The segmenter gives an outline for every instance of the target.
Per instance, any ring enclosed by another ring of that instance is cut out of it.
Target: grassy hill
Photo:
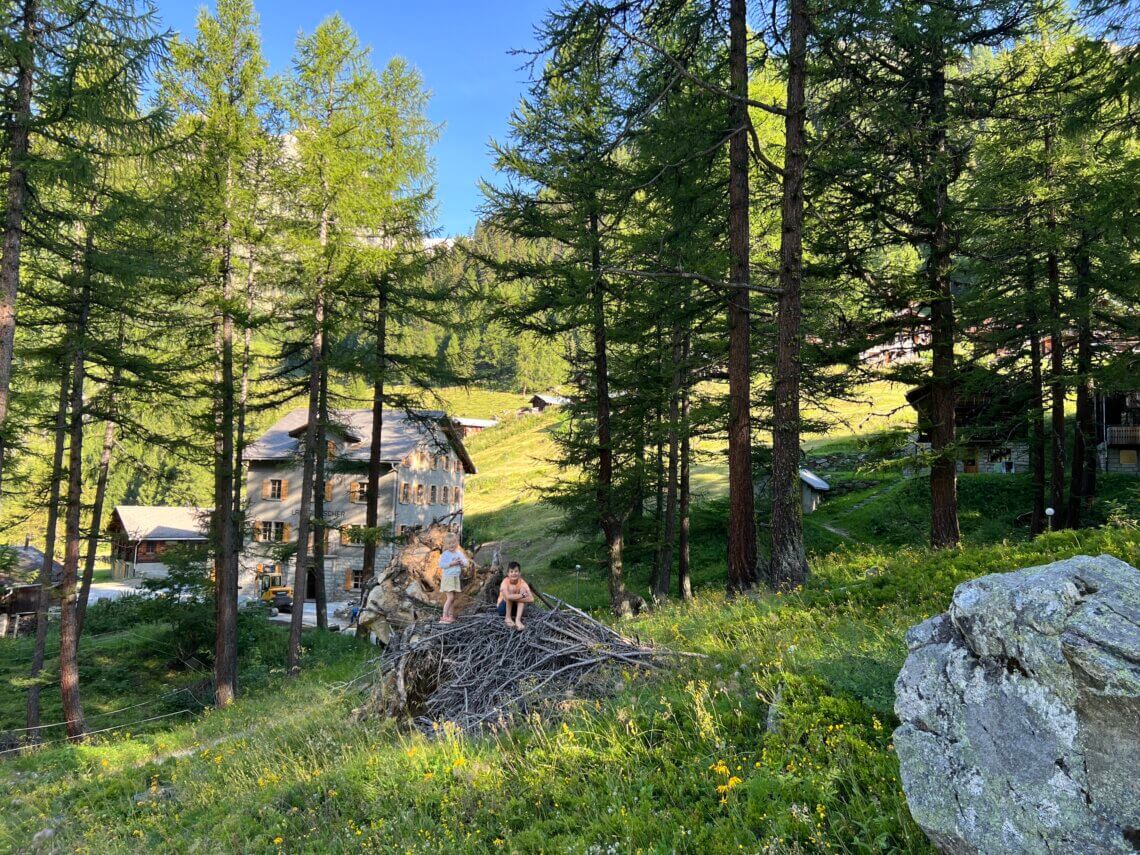
[[[905,653],[903,634],[909,625],[944,608],[955,584],[967,578],[1084,552],[1110,552],[1134,563],[1140,561],[1140,531],[1110,528],[933,555],[921,550],[841,550],[816,562],[813,582],[800,594],[728,600],[707,592],[689,607],[674,604],[625,627],[643,638],[706,655],[654,680],[615,672],[616,696],[599,702],[568,702],[557,720],[536,719],[498,736],[467,738],[446,730],[431,738],[352,712],[366,702],[370,649],[338,636],[309,636],[305,676],[293,681],[270,673],[229,710],[177,716],[98,735],[85,745],[52,744],[36,754],[1,762],[0,850],[21,849],[44,827],[56,830],[51,846],[58,851],[437,852],[442,849],[479,852],[808,852],[931,851],[902,800],[891,742],[893,681]],[[243,655],[248,666],[279,647],[279,639],[269,639]],[[149,642],[163,643],[160,626],[143,632]]]
[[[713,445],[702,475],[705,493],[693,516],[694,604],[672,604],[622,625],[624,631],[669,647],[702,654],[652,678],[615,670],[611,697],[573,701],[504,732],[469,738],[445,728],[431,738],[358,711],[368,706],[376,649],[334,634],[306,634],[303,676],[283,677],[284,630],[248,615],[241,627],[242,697],[223,712],[201,708],[209,693],[206,665],[186,652],[194,616],[177,627],[129,601],[95,614],[80,654],[86,706],[95,737],[71,746],[53,726],[44,749],[31,755],[0,754],[0,851],[22,850],[44,828],[55,832],[45,848],[55,851],[462,852],[931,852],[902,799],[893,749],[893,682],[904,657],[906,628],[944,609],[955,586],[966,579],[1083,553],[1109,552],[1137,565],[1140,557],[1140,480],[1104,478],[1092,518],[1114,525],[1030,539],[1016,519],[1027,506],[1029,483],[1023,477],[967,476],[961,482],[963,549],[936,553],[924,549],[928,511],[925,480],[859,468],[860,442],[891,419],[862,421],[854,416],[810,441],[817,463],[827,454],[834,494],[805,523],[814,576],[802,592],[726,600],[721,591],[725,570],[723,468]],[[607,601],[599,544],[551,534],[558,514],[540,501],[540,487],[555,477],[552,437],[561,417],[550,414],[509,419],[468,442],[480,472],[467,484],[467,524],[478,540],[506,539],[539,587],[591,608]],[[21,726],[28,641],[0,641],[0,728]],[[449,411],[476,417],[515,411],[522,397],[447,391]],[[631,586],[644,591],[650,575],[650,552],[633,546],[627,555]],[[45,722],[59,723],[58,691],[45,692]]]

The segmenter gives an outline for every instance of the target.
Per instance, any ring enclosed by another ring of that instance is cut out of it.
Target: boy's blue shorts
[[[509,604],[511,608],[511,618],[516,620],[519,603],[503,601],[498,604],[497,610],[499,615],[505,617],[507,613],[507,608]]]

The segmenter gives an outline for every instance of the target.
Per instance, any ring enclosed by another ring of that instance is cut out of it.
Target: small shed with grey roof
[[[824,496],[830,489],[830,484],[804,467],[799,470],[801,485],[803,514],[810,514],[817,509]]]
[[[202,545],[207,543],[211,509],[191,506],[147,506],[119,505],[114,508],[107,530],[112,538],[112,579],[165,576],[169,569],[161,558],[171,547]]]
[[[550,407],[558,407],[567,405],[570,399],[551,393],[546,393],[542,394],[535,394],[530,400],[531,409],[541,412]]]
[[[494,419],[479,419],[464,417],[456,417],[451,420],[464,438],[481,432],[484,430],[497,426],[498,421]]]

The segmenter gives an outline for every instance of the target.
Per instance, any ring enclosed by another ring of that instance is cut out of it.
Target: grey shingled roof
[[[410,413],[403,411],[384,412],[381,451],[382,461],[395,464],[413,451],[439,449],[449,445],[455,450],[468,474],[475,474],[475,467],[460,438],[443,411],[417,410]],[[296,409],[283,416],[258,439],[245,448],[243,459],[250,461],[288,460],[299,455],[302,439],[300,432],[307,424],[307,409]],[[364,438],[358,442],[348,442],[340,456],[353,460],[368,460],[372,427],[372,413],[370,409],[336,410],[330,414],[331,419],[351,435],[350,439]]]
[[[801,480],[817,491],[827,491],[831,488],[827,482],[807,469],[801,468],[799,473]]]
[[[177,540],[198,541],[206,539],[206,530],[211,509],[199,507],[139,506],[118,505],[114,509],[112,527],[123,530],[130,540]]]
[[[40,549],[30,546],[9,546],[1,548],[14,554],[13,564],[9,570],[0,571],[0,586],[12,586],[35,583],[38,579],[44,559],[44,554]],[[52,561],[51,578],[52,584],[58,584],[62,580],[63,570],[62,564],[57,560]]]

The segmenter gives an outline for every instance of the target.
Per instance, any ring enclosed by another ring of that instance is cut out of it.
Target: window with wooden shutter
[[[262,531],[262,523],[259,521],[253,521],[251,531],[252,540],[255,542],[260,542],[263,540]]]
[[[442,488],[441,504],[446,505],[449,503],[449,487],[445,485]]]
[[[284,523],[282,529],[282,540],[285,542],[290,542],[292,539],[292,528],[290,523]]]
[[[345,584],[346,590],[359,590],[363,587],[364,581],[364,573],[363,568],[354,567],[349,569],[346,575]]]
[[[288,496],[288,489],[289,483],[287,479],[280,479],[280,500],[285,501]]]
[[[330,480],[326,480],[325,484],[324,493],[324,498],[326,502],[331,501],[333,497],[333,482]]]
[[[409,503],[410,499],[410,484],[407,482],[402,482],[400,489],[400,503],[405,505]]]
[[[270,496],[271,483],[271,479],[265,479],[262,481],[261,492],[261,500],[268,500]]]
[[[416,499],[415,498],[416,504],[422,505],[424,502],[424,495],[425,493],[423,484],[417,484],[415,493]]]
[[[430,492],[429,503],[433,505],[437,503],[437,485],[431,485]]]

